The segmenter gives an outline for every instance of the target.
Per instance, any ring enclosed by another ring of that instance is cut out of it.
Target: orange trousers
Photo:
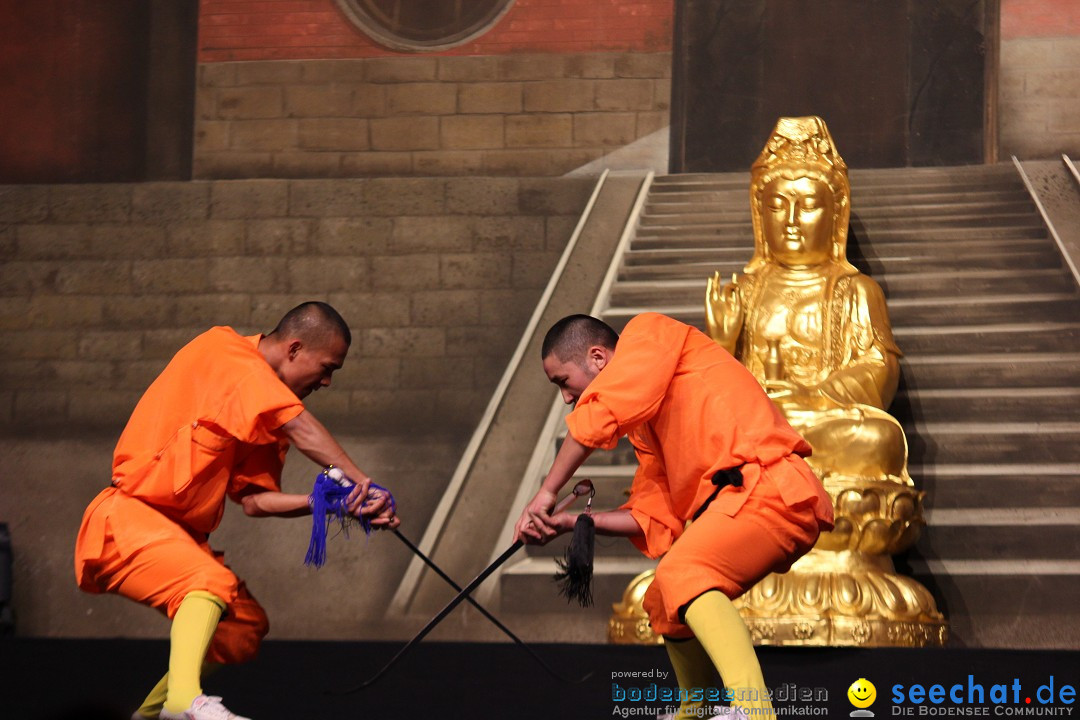
[[[269,627],[266,613],[245,586],[224,563],[223,554],[214,552],[205,541],[195,537],[183,527],[149,506],[115,488],[106,488],[91,504],[84,515],[76,544],[75,557],[76,576],[81,588],[92,593],[115,593],[159,610],[172,619],[186,594],[197,590],[209,592],[224,600],[227,608],[217,627],[206,656],[206,662],[239,663],[253,659]]]
[[[820,532],[812,501],[789,508],[783,501],[776,487],[763,475],[755,485],[746,501],[732,517],[710,505],[673,544],[658,564],[653,581],[642,600],[654,633],[676,638],[689,638],[694,634],[683,621],[682,613],[693,600],[708,591],[718,590],[734,600],[771,572],[785,572],[793,562],[812,548]]]

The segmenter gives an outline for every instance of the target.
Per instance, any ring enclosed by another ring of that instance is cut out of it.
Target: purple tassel
[[[312,520],[312,531],[307,553],[305,557],[305,565],[321,568],[326,563],[328,530],[332,522],[339,524],[342,532],[347,536],[351,525],[358,524],[367,536],[371,534],[373,528],[370,520],[366,517],[355,517],[348,512],[345,502],[355,485],[343,475],[340,470],[331,466],[323,470],[316,478],[311,496]],[[387,489],[372,482],[368,488],[383,492],[388,496],[391,509],[396,511],[396,502]]]

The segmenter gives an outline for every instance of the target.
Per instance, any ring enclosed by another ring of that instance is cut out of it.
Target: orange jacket
[[[823,529],[832,528],[832,502],[818,478],[801,458],[811,454],[811,446],[790,427],[756,380],[732,355],[698,330],[658,313],[646,313],[633,318],[625,327],[611,360],[586,388],[566,422],[571,436],[588,447],[612,449],[622,435],[628,435],[640,461],[626,505],[645,534],[631,540],[649,557],[660,557],[682,533],[686,523],[716,489],[710,480],[718,470],[743,465],[743,488],[725,487],[710,507],[734,517],[761,477],[768,477],[788,506],[811,502]]]
[[[278,491],[287,442],[277,430],[304,410],[303,404],[279,378],[257,349],[261,335],[242,337],[229,327],[216,327],[198,336],[179,351],[140,399],[114,450],[112,484],[196,533],[208,533],[216,528],[222,516],[226,494],[235,499],[248,484]]]

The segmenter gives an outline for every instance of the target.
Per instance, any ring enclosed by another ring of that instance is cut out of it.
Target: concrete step
[[[917,424],[906,428],[909,447],[909,464],[924,466],[934,464],[952,465],[1001,463],[1006,464],[1030,463],[1045,464],[1073,463],[1080,467],[1080,422],[1039,420],[1011,424],[995,420],[987,421],[966,423],[950,421]]]
[[[982,482],[1013,483],[1025,467],[1041,469],[1037,477],[1066,478],[1059,483],[1062,490],[1071,492],[1072,504],[1080,505],[1080,485],[1074,481],[1080,470],[1080,423],[1073,421],[1056,422],[1042,419],[1035,421],[1007,423],[990,421],[917,423],[905,425],[909,446],[909,471],[919,487],[930,491],[940,486],[940,492],[933,492],[939,503],[949,507],[960,507],[954,493],[967,498],[970,483]],[[637,467],[632,446],[624,439],[617,448],[602,456],[594,453],[578,472],[578,478],[590,477],[598,491],[593,505],[598,508],[615,507],[622,504]],[[1005,502],[1027,505],[1045,504],[1041,497],[1028,497],[1028,492],[1014,489],[1010,494],[981,498],[977,506],[1000,506]]]
[[[856,193],[853,197],[852,207],[857,208],[922,205],[933,205],[977,203],[992,204],[1006,202],[1031,202],[1030,197],[1022,185],[935,193],[922,192],[917,186],[910,192],[885,193],[869,191]],[[710,191],[706,190],[670,191],[650,194],[646,209],[676,206],[705,208],[720,205],[739,204],[749,208],[748,187],[736,189]]]
[[[1006,239],[1021,237],[1048,239],[1047,228],[1033,220],[1024,224],[999,227],[913,228],[898,227],[876,228],[872,235],[868,235],[865,226],[853,227],[848,231],[848,244],[850,249],[858,248],[867,242],[871,246],[877,243],[904,242],[926,243],[931,245],[947,243],[953,241],[976,241]],[[669,225],[644,228],[639,227],[634,235],[634,242],[654,242],[659,247],[668,247],[659,243],[676,243],[687,243],[688,247],[704,242],[705,247],[727,246],[739,244],[754,247],[754,233],[750,223],[731,222],[727,225],[714,227]],[[709,245],[707,241],[717,241]]]
[[[849,174],[852,179],[871,181],[916,180],[939,177],[954,180],[960,180],[971,178],[1009,182],[1017,182],[1015,169],[1010,162],[1005,161],[993,164],[954,166],[936,166],[905,168],[854,168],[849,170]]]
[[[1075,603],[1069,599],[1080,598],[1080,561],[1052,559],[1025,560],[993,559],[978,560],[974,559],[952,560],[924,559],[913,553],[909,561],[912,576],[930,590],[942,611],[954,622],[962,622],[966,616],[976,620],[980,616],[1021,612],[1025,615],[1057,614],[1067,609],[1075,610]]]
[[[850,182],[854,193],[864,188],[882,191],[923,186],[948,188],[957,187],[1009,187],[1020,183],[1014,168],[1010,163],[1003,163],[996,166],[975,166],[965,168],[854,169],[849,171]],[[727,187],[749,189],[751,173],[747,172],[715,174],[693,173],[663,176],[656,179],[654,186],[655,192],[663,192],[682,187]]]
[[[946,245],[951,248],[954,243],[970,243],[1007,250],[1011,243],[1033,247],[1047,244],[1047,232],[1044,226],[1033,224],[1029,226],[998,228],[959,228],[938,230],[932,233],[924,231],[899,229],[874,233],[873,242],[860,240],[853,234],[849,233],[849,251],[869,251],[886,247],[893,248],[895,244],[910,244],[914,247],[933,245]],[[642,228],[636,234],[630,245],[632,250],[664,249],[695,249],[722,250],[736,247],[753,249],[752,230],[739,228],[726,233],[705,233],[683,232],[665,234]]]
[[[1010,463],[967,463],[956,465],[937,463],[930,465],[910,464],[910,471],[918,487],[926,491],[924,508],[943,509],[964,509],[999,508],[1003,506],[1052,509],[1080,505],[1080,464],[1075,462],[1061,463],[1035,463],[1028,460]]]
[[[1080,555],[1080,507],[1070,506],[1054,508],[1023,508],[1017,507],[962,509],[936,509],[925,512],[926,526],[908,556],[926,559],[976,559],[992,557],[998,559],[1070,559]],[[621,538],[597,537],[594,552],[596,558],[633,558],[641,554],[631,543]],[[570,539],[570,534],[560,537],[544,546],[528,546],[528,558],[563,558]]]
[[[1053,321],[1068,321],[1080,318],[1080,296],[1073,292],[1061,293],[1006,295],[975,295],[931,298],[897,298],[889,302],[890,317],[894,327],[927,326],[937,324],[941,326],[968,326],[987,322],[1022,323],[1036,318]]]
[[[982,559],[986,558],[1005,559],[1039,558],[1044,559],[1071,559],[1080,555],[1080,507],[1062,507],[1064,508],[936,509],[926,513],[927,527],[909,556],[927,559]]]
[[[1023,354],[1043,352],[1070,352],[1080,346],[1080,322],[1053,322],[1033,316],[1029,322],[1012,324],[991,322],[982,324],[972,324],[960,327],[928,326],[894,327],[894,335],[899,346],[911,358],[923,353],[946,353],[958,355],[990,353],[1000,353],[1007,357],[1012,354]]]
[[[957,270],[994,269],[1011,269],[1022,270],[1034,267],[1062,267],[1061,254],[1045,243],[1017,241],[1011,248],[999,243],[966,243],[947,248],[926,245],[906,244],[865,251],[850,258],[853,265],[899,272],[912,265],[938,266],[942,271],[950,267]],[[677,277],[690,271],[699,277],[703,267],[726,265],[745,266],[752,255],[752,246],[739,246],[732,251],[721,252],[716,249],[689,249],[673,248],[632,250],[625,255],[622,271],[641,266],[667,266]],[[684,266],[690,267],[689,271],[679,270]]]
[[[991,181],[953,182],[934,180],[911,183],[852,183],[852,207],[856,210],[864,205],[871,204],[901,203],[922,200],[932,202],[937,198],[968,200],[972,201],[995,198],[1030,198],[1019,178],[1009,182]],[[740,200],[748,206],[750,202],[748,177],[738,182],[701,182],[661,183],[658,178],[652,188],[647,204],[654,205],[669,202],[706,202]]]
[[[1037,318],[1044,321],[1065,322],[1080,318],[1080,296],[1072,292],[1041,295],[989,295],[941,298],[900,298],[889,303],[889,314],[894,328],[917,326],[968,326],[989,323],[1024,323]],[[612,307],[602,315],[618,332],[633,317],[650,309],[700,327],[704,325],[704,300],[700,303],[691,305],[655,304],[648,307],[632,306]]]
[[[926,325],[893,327],[896,342],[909,358],[925,353],[937,354],[946,351],[949,356],[979,355],[986,353],[1000,353],[1005,357],[1043,353],[1067,353],[1074,350],[1080,342],[1080,321],[1064,322],[1033,320],[1025,323],[986,323],[957,326]],[[614,316],[603,315],[607,322],[619,332],[630,316],[622,313]],[[701,317],[689,323],[705,331],[703,312]]]
[[[929,492],[928,506],[951,508],[970,507],[1032,507],[1058,505],[1080,505],[1080,428],[1076,422],[1039,421],[1011,423],[979,422],[960,423],[956,422],[923,423],[905,426],[910,447],[908,469],[918,487]],[[637,467],[633,447],[625,441],[603,457],[596,453],[581,467],[577,477],[590,477],[597,491],[594,506],[598,508],[617,507],[623,503]],[[932,452],[926,452],[927,436],[935,445]]]
[[[1027,322],[1015,323],[991,322],[956,326],[929,325],[893,326],[894,339],[909,359],[925,354],[956,356],[976,356],[988,353],[1001,354],[1003,358],[1042,353],[1071,353],[1080,345],[1080,320],[1060,322],[1034,318]],[[621,331],[631,315],[621,313],[613,316],[603,315],[604,319],[617,331]],[[703,310],[702,315],[689,323],[701,330],[705,330]]]
[[[1073,386],[1080,385],[1080,353],[991,354],[969,355],[918,355],[905,357],[901,361],[900,387],[904,389],[925,389],[954,387],[975,388],[1002,387],[1037,387],[1050,385]]]
[[[853,213],[851,222],[858,232],[868,234],[885,229],[922,229],[930,231],[949,228],[964,227],[976,228],[994,226],[1005,227],[1029,226],[1038,221],[1038,215],[1026,209],[1013,209],[1009,212],[994,213],[983,207],[969,209],[962,213],[949,213],[938,216],[932,215],[910,216],[899,212],[889,215],[866,213]],[[696,232],[715,231],[751,227],[748,211],[745,217],[734,214],[726,216],[708,214],[693,216],[676,215],[642,216],[640,225],[642,229],[661,228],[684,230],[691,229]]]
[[[909,562],[913,577],[929,589],[948,617],[958,619],[970,616],[1015,613],[1020,607],[1026,615],[1054,615],[1069,607],[1068,598],[1080,598],[1080,561],[1067,559],[1015,560],[923,559],[915,555]],[[567,602],[553,591],[554,560],[550,558],[528,558],[508,569],[501,577],[501,597],[504,607],[513,607],[516,612],[567,612]],[[611,613],[610,604],[618,601],[629,582],[639,573],[655,567],[655,561],[639,557],[598,557],[594,568],[593,591],[597,606],[591,611],[604,618]]]
[[[1080,387],[1059,387],[1055,388],[1014,388],[909,390],[898,392],[889,412],[903,424],[917,424],[923,422],[973,422],[993,417],[996,422],[1073,422],[1079,418]]]
[[[679,263],[674,253],[670,256],[657,255],[645,262],[634,253],[626,256],[618,275],[620,282],[648,281],[693,280],[701,281],[703,293],[706,280],[718,271],[726,280],[734,273],[741,273],[749,257],[749,251],[740,250],[732,253],[710,253],[710,260]],[[1037,252],[983,254],[970,253],[963,258],[963,271],[987,271],[1009,269],[1027,272],[1042,270],[1060,271],[1063,267],[1060,254],[1048,250]],[[904,256],[895,255],[880,259],[857,259],[852,262],[860,271],[881,282],[893,274],[925,274],[942,272],[950,265],[949,261],[939,256],[921,256],[913,254]]]
[[[502,607],[513,608],[515,613],[589,613],[601,622],[606,622],[612,611],[611,604],[619,601],[629,581],[642,571],[655,567],[655,561],[650,561],[639,554],[635,557],[596,557],[592,586],[595,603],[591,609],[582,609],[576,603],[570,607],[565,598],[558,595],[553,576],[556,570],[554,559],[550,557],[527,557],[507,568],[500,577],[499,596]],[[620,543],[630,545],[627,540],[619,539]]]
[[[1065,269],[1044,269],[1020,274],[1012,270],[960,271],[945,271],[918,273],[889,273],[875,277],[888,299],[910,297],[942,296],[948,294],[1018,294],[1054,292],[1066,293],[1072,291],[1077,283]],[[706,278],[700,275],[691,279],[660,279],[620,281],[613,289],[610,304],[635,306],[653,303],[691,303],[701,298],[706,284]]]
[[[984,216],[988,215],[993,217],[1024,214],[1037,218],[1037,209],[1029,198],[1022,198],[990,203],[985,202],[908,204],[862,205],[852,212],[852,216],[866,221],[872,219],[901,217],[908,219],[913,217],[922,219]],[[749,206],[738,207],[732,204],[721,207],[702,204],[661,203],[647,206],[640,219],[641,226],[676,224],[681,226],[736,222],[750,222],[751,215]]]

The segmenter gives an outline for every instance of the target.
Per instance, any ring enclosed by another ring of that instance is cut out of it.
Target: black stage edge
[[[396,643],[343,643],[267,641],[259,658],[251,664],[226,668],[207,679],[205,691],[223,696],[230,709],[257,720],[336,718],[373,720],[415,718],[447,720],[654,717],[664,703],[630,700],[635,693],[676,686],[671,676],[656,677],[655,672],[671,672],[663,648],[602,645],[535,645],[548,662],[575,677],[592,670],[594,676],[581,685],[562,684],[546,675],[521,649],[509,644],[427,643],[418,647],[374,686],[351,696],[332,696],[325,691],[353,686],[377,672],[401,645]],[[848,718],[854,709],[847,699],[848,686],[863,677],[876,685],[877,699],[870,708],[876,718],[961,716],[1010,717],[1080,717],[1066,687],[1080,687],[1080,652],[958,649],[881,649],[759,648],[767,683],[781,696],[808,692],[824,700],[774,702],[785,716]],[[168,650],[165,641],[129,640],[64,640],[0,638],[0,717],[4,720],[127,719],[142,697],[164,672]],[[917,683],[928,693],[932,685],[961,686],[962,703],[913,702],[909,694]],[[994,704],[990,697],[994,684],[1007,686],[1007,702]],[[967,703],[969,685],[983,687],[983,702]],[[1039,703],[1046,698],[1052,675],[1054,702]],[[621,691],[628,694],[627,700],[615,700]],[[893,702],[898,691],[905,701]]]

